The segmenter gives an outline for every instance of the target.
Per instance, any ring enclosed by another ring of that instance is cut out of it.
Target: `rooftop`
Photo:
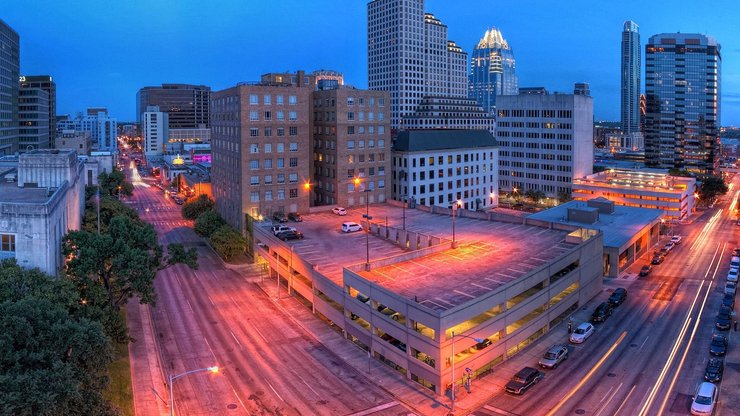
[[[497,142],[493,135],[487,130],[466,130],[444,129],[423,129],[419,130],[402,130],[395,141],[393,150],[398,151],[427,151],[451,149],[462,149],[497,146]]]
[[[36,204],[42,204],[46,202],[51,198],[51,194],[47,192],[47,188],[33,188],[27,187],[23,188],[19,188],[16,182],[5,182],[4,178],[0,178],[0,204],[7,203],[11,203],[15,204],[19,203]],[[52,188],[52,193],[57,188]]]
[[[583,178],[577,178],[573,180],[574,185],[589,185],[604,186],[618,188],[632,188],[636,190],[646,190],[663,192],[680,193],[685,191],[696,180],[692,178],[668,175],[665,171],[644,169],[640,170],[614,169],[608,169],[608,170],[590,175]]]

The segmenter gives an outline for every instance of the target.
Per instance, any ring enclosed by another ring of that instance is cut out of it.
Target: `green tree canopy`
[[[184,204],[182,208],[182,214],[184,218],[191,220],[196,220],[199,216],[207,211],[212,210],[214,206],[214,201],[207,196],[202,194],[196,199],[191,201]]]
[[[139,218],[138,213],[114,197],[106,196],[100,197],[100,221],[101,233],[107,233],[110,222],[116,216],[124,216],[136,220]],[[94,197],[87,201],[83,220],[82,229],[89,232],[97,232],[97,202]]]
[[[246,241],[243,236],[229,226],[225,225],[217,229],[212,235],[210,239],[212,245],[214,249],[224,260],[228,260],[244,251],[246,247]]]
[[[699,189],[699,197],[701,202],[709,203],[715,199],[719,195],[723,195],[727,193],[729,189],[721,176],[710,175],[701,178],[701,185]]]
[[[199,216],[195,222],[194,227],[195,232],[200,235],[210,238],[216,230],[225,225],[225,223],[218,213],[213,210],[208,210]]]
[[[115,168],[111,173],[104,172],[98,175],[98,182],[101,194],[118,197],[119,193],[126,196],[131,196],[133,192],[133,185],[127,181],[124,172]]]

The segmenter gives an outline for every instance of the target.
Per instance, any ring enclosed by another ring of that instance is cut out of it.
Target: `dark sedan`
[[[728,341],[726,336],[716,334],[712,336],[712,340],[710,346],[710,354],[717,356],[723,356],[727,353]]]
[[[302,233],[298,231],[291,230],[287,231],[279,232],[276,236],[280,239],[284,241],[291,240],[303,239],[304,237],[303,233]]]
[[[711,358],[708,363],[706,367],[704,378],[707,381],[712,382],[716,382],[721,381],[723,373],[723,369],[724,365],[722,359],[716,358]]]
[[[727,307],[721,307],[719,312],[716,318],[715,325],[717,329],[722,330],[729,330],[731,325],[731,315],[730,317],[731,310]]]
[[[730,310],[734,310],[734,296],[730,294],[726,294],[723,299],[722,303],[722,307],[726,307],[732,309]]]
[[[652,266],[651,264],[647,264],[642,267],[639,273],[639,276],[643,277],[648,275],[650,272],[652,268]]]
[[[617,306],[624,302],[627,296],[627,290],[623,288],[617,288],[617,290],[616,288],[610,297],[609,296],[608,303],[612,306]]]

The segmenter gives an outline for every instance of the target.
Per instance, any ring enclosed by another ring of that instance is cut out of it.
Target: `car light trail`
[[[702,229],[699,235],[695,240],[693,245],[689,248],[693,250],[697,247],[701,247],[709,236],[709,232],[711,228],[713,228],[721,216],[722,212],[718,210],[709,220],[706,225]]]
[[[557,405],[546,414],[548,416],[552,416],[584,385],[603,364],[625,338],[627,334],[627,331],[623,331],[619,337],[605,354],[577,385],[565,396],[559,401]]]

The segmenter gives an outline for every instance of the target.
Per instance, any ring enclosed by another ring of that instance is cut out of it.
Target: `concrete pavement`
[[[151,313],[150,306],[140,304],[137,298],[133,298],[128,303],[126,307],[129,334],[135,341],[128,344],[130,366],[132,378],[132,384],[135,415],[169,415],[169,400],[167,387],[164,374],[161,367],[160,356],[151,319]]]

